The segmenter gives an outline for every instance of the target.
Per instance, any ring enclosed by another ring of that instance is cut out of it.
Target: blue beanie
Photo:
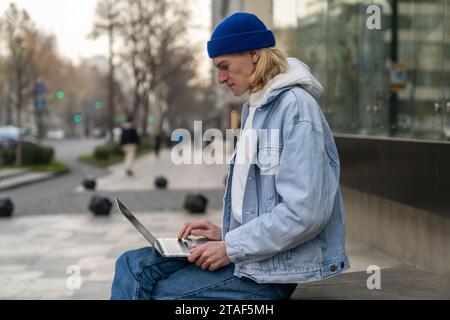
[[[273,32],[267,28],[264,24],[256,15],[248,13],[235,13],[225,19],[217,25],[213,32],[210,40],[207,44],[208,54],[210,58],[222,55],[247,51],[275,46],[275,38]]]

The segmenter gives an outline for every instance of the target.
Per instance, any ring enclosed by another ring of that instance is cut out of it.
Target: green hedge
[[[122,150],[122,147],[119,143],[115,142],[113,143],[107,143],[103,145],[97,146],[92,154],[87,154],[80,157],[79,160],[94,166],[102,167],[106,167],[119,162],[123,161],[124,154]],[[137,150],[137,156],[144,154],[151,151],[153,147],[153,141],[152,137],[148,136],[148,137],[141,138],[141,140]]]
[[[54,157],[54,152],[53,148],[46,146],[38,144],[28,143],[22,143],[22,165],[34,165],[49,164],[53,161]],[[15,163],[16,159],[16,154],[15,150],[8,149],[2,151],[1,155],[4,165],[11,165]]]
[[[111,154],[111,151],[109,147],[105,145],[106,146],[102,145],[95,148],[94,153],[94,157],[98,159],[104,160],[109,158]]]
[[[120,157],[124,156],[123,152],[122,147],[119,143],[113,142],[115,143],[107,143],[103,145],[97,146],[94,150],[93,157],[99,160],[106,160],[110,158],[119,156]],[[152,150],[153,145],[153,141],[150,137],[146,137],[141,140],[137,150],[139,154],[139,152],[148,151]]]
[[[108,159],[113,156],[123,156],[123,152],[121,147],[120,144],[116,143],[106,143],[108,144],[101,145],[95,148],[94,153],[93,152],[94,157],[100,160],[104,160]]]
[[[6,165],[10,165],[14,163],[15,161],[15,150],[10,149],[6,149],[1,152],[1,156],[3,164]]]
[[[41,145],[34,144],[28,143],[22,144],[22,161],[24,165],[41,164],[49,164],[54,158],[54,152],[53,148]]]

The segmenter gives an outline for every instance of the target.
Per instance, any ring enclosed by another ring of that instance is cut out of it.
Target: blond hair
[[[264,88],[268,81],[269,81],[277,75],[286,72],[287,68],[286,56],[281,50],[274,48],[264,48],[257,50],[260,54],[256,67],[253,73],[250,78],[249,87],[249,93],[256,92]]]

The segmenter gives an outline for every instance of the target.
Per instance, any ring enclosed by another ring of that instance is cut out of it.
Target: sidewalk
[[[97,180],[96,190],[101,191],[117,191],[121,190],[134,191],[154,190],[154,181],[157,176],[163,176],[168,180],[168,184],[167,188],[171,190],[192,189],[199,190],[224,188],[228,167],[226,164],[216,164],[212,165],[200,164],[193,165],[189,164],[174,165],[171,159],[171,152],[168,148],[160,152],[159,159],[153,153],[137,158],[133,166],[134,176],[130,177],[126,175],[124,164],[122,163],[114,165],[109,168],[110,174]],[[76,192],[80,192],[84,189],[80,186],[76,188]],[[196,153],[202,153],[199,149]]]
[[[114,209],[110,217],[100,218],[87,214],[79,214],[52,216],[23,217],[5,220],[0,220],[0,299],[108,299],[114,274],[115,261],[123,251],[148,246],[148,243],[129,222]],[[139,220],[159,237],[174,237],[183,223],[195,219],[206,218],[220,225],[221,212],[217,210],[203,215],[192,215],[183,212],[159,213],[136,213]],[[70,286],[75,270],[80,270],[81,286],[78,290]]]

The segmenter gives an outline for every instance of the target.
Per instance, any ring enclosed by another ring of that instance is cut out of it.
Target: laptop
[[[200,245],[213,240],[203,237],[189,237],[185,239],[169,238],[157,238],[149,231],[142,224],[125,206],[122,202],[115,198],[115,201],[118,209],[134,226],[151,244],[162,256],[167,257],[185,257],[189,256],[191,251],[196,247]]]

